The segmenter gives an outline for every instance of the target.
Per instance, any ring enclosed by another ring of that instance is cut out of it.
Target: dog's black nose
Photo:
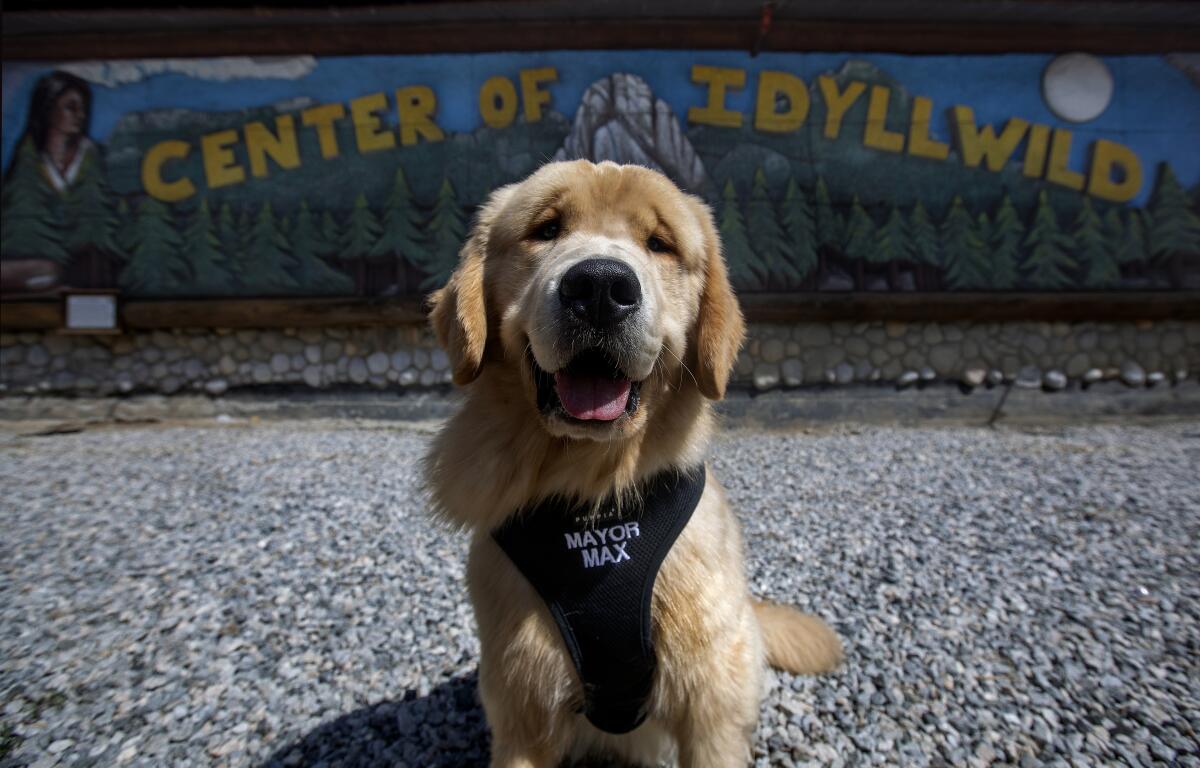
[[[595,258],[581,261],[570,268],[563,277],[560,284],[559,292],[561,304],[580,319],[598,328],[606,328],[617,324],[635,311],[639,307],[641,300],[640,284],[632,268],[623,262],[613,259]]]

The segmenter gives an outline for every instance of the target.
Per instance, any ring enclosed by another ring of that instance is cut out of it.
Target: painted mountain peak
[[[706,175],[703,163],[688,139],[671,107],[664,100],[655,97],[648,83],[639,76],[627,73],[616,73],[593,83],[586,91],[576,112],[571,131],[554,160],[584,159],[636,164],[660,170],[688,191],[698,191],[705,185]]]

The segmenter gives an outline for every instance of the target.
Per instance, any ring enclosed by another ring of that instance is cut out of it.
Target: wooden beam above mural
[[[1177,293],[1081,293],[1065,297],[1057,294],[966,295],[928,294],[897,295],[852,293],[829,295],[779,294],[753,294],[739,297],[748,321],[773,323],[894,321],[901,322],[994,322],[1019,321],[1070,322],[1127,322],[1200,319],[1200,292]],[[425,303],[412,299],[343,300],[339,299],[288,299],[236,300],[130,301],[120,307],[121,328],[128,331],[179,328],[289,328],[349,326],[366,327],[393,327],[425,323]],[[9,332],[62,329],[64,324],[61,302],[8,301],[0,303],[0,331]]]
[[[867,51],[917,54],[1087,51],[1099,54],[1164,53],[1200,49],[1200,25],[1178,25],[987,23],[887,21],[777,21],[764,36],[760,20],[569,20],[549,22],[502,22],[482,21],[416,24],[312,24],[206,27],[200,17],[197,26],[187,28],[44,32],[4,35],[3,60],[66,60],[249,55],[253,56],[402,54],[511,51],[667,49],[768,51]]]

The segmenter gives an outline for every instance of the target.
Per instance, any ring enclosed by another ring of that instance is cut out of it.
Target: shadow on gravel
[[[385,701],[349,713],[321,725],[298,740],[281,748],[261,764],[260,768],[315,768],[322,766],[353,768],[391,767],[405,765],[423,768],[453,768],[487,765],[489,740],[483,713],[477,697],[478,674],[474,673],[451,679],[435,687],[427,696],[419,697],[411,689],[401,700]]]
[[[381,702],[349,713],[323,724],[297,741],[282,747],[257,768],[265,768],[469,768],[488,765],[490,740],[483,712],[477,696],[478,672],[447,680],[423,698],[410,689],[402,700]],[[600,756],[565,764],[560,768],[624,768],[619,764]]]

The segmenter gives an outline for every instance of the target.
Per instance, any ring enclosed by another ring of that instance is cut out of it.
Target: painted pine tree
[[[398,168],[394,178],[393,188],[387,199],[382,219],[382,233],[371,253],[373,259],[390,259],[393,263],[394,281],[400,293],[408,292],[404,277],[406,270],[406,256],[411,262],[409,255],[422,253],[424,248],[420,214],[416,206],[402,168]]]
[[[921,201],[918,200],[911,211],[909,217],[908,235],[909,239],[909,258],[917,265],[918,287],[924,291],[933,287],[933,277],[942,264],[938,232]]]
[[[243,271],[239,276],[244,293],[252,295],[278,295],[296,291],[298,285],[293,276],[295,265],[289,251],[289,244],[280,229],[269,201],[263,203],[253,221],[249,234],[246,253],[242,263]]]
[[[118,254],[122,261],[127,260],[135,245],[135,227],[136,217],[125,197],[119,197],[116,204],[115,215],[117,226],[115,236],[118,247]]]
[[[120,275],[119,285],[127,294],[137,297],[163,297],[177,294],[186,286],[189,276],[187,267],[178,256],[183,245],[168,206],[154,198],[148,196],[138,207],[132,235],[133,247]]]
[[[841,254],[844,240],[844,223],[840,214],[834,205],[831,199],[823,177],[818,177],[814,192],[816,235],[820,256],[826,260],[833,256]],[[825,264],[821,264],[822,272]]]
[[[802,277],[792,266],[787,257],[787,246],[778,215],[768,193],[764,172],[760,167],[755,174],[751,193],[746,209],[746,223],[752,248],[755,254],[766,269],[765,287],[774,290],[786,290],[799,284]]]
[[[366,287],[366,261],[380,234],[380,225],[374,213],[370,210],[365,194],[360,193],[355,200],[340,242],[340,260],[352,266],[355,276],[356,289],[359,294],[365,293]]]
[[[112,260],[121,260],[121,250],[116,235],[119,223],[108,186],[93,151],[82,163],[77,177],[67,196],[65,228],[68,234],[64,246],[85,264],[89,287],[104,287],[112,279],[107,264]]]
[[[228,265],[236,264],[240,258],[241,241],[233,211],[228,201],[221,203],[217,213],[215,230],[222,256]]]
[[[0,229],[0,254],[6,259],[47,259],[65,267],[71,258],[64,244],[54,205],[54,194],[38,170],[40,161],[31,141],[26,140],[21,142],[8,179],[4,182],[0,210],[4,224]]]
[[[184,229],[181,256],[189,268],[190,276],[186,292],[200,296],[225,296],[234,292],[235,284],[228,270],[207,200],[203,197],[188,218]]]
[[[995,214],[988,242],[991,246],[991,287],[1000,290],[1016,288],[1019,277],[1018,268],[1021,258],[1025,228],[1008,194],[1006,192]]]
[[[867,261],[876,264],[885,264],[904,261],[908,259],[909,248],[908,237],[908,228],[899,209],[893,206],[885,222],[876,233],[875,248],[868,254]]]
[[[233,258],[231,264],[236,265],[237,277],[240,284],[247,287],[248,283],[242,278],[242,273],[251,270],[251,238],[254,222],[249,203],[240,210],[235,224],[236,242]]]
[[[1111,245],[1114,257],[1120,265],[1122,261],[1121,245],[1125,235],[1125,226],[1121,217],[1120,208],[1110,207],[1105,214],[1102,221],[1104,236]]]
[[[941,252],[945,265],[945,274],[947,285],[951,290],[977,290],[989,287],[990,277],[986,256],[986,248],[979,236],[976,223],[960,197],[956,195],[941,225],[939,232]]]
[[[975,221],[975,234],[979,243],[978,260],[979,270],[984,279],[984,285],[986,289],[994,289],[993,265],[991,257],[991,249],[990,244],[992,233],[992,223],[986,212],[981,211]]]
[[[718,224],[731,279],[735,287],[746,290],[762,290],[766,285],[767,269],[757,258],[748,239],[738,197],[732,181],[727,179],[724,189]]]
[[[788,183],[783,201],[781,220],[785,237],[786,249],[786,258],[802,283],[818,265],[818,247],[813,210],[806,196],[796,183],[794,178],[790,178]],[[800,285],[792,285],[787,288],[796,288]]]
[[[981,211],[975,219],[975,231],[976,235],[983,245],[985,253],[990,251],[990,242],[992,231],[992,223],[986,211]]]
[[[437,195],[427,227],[428,239],[425,247],[409,253],[409,258],[426,276],[420,285],[421,290],[430,290],[440,287],[446,283],[458,262],[458,256],[466,235],[466,218],[457,198],[456,192],[448,179],[444,179]]]
[[[1074,221],[1073,232],[1075,247],[1074,257],[1076,261],[1084,271],[1084,285],[1090,288],[1102,288],[1114,286],[1120,280],[1120,271],[1114,252],[1114,244],[1106,237],[1103,225],[1089,198],[1085,196]]]
[[[322,249],[320,253],[324,258],[336,260],[340,258],[340,245],[343,235],[339,226],[331,211],[325,210],[322,214],[320,224],[320,232],[321,236],[319,244]]]
[[[854,265],[855,275],[854,283],[857,290],[864,286],[864,264],[870,258],[875,246],[876,236],[876,224],[860,203],[858,197],[854,195],[845,229],[845,241],[842,251],[845,257]]]
[[[1147,258],[1146,213],[1143,209],[1128,209],[1124,223],[1117,238],[1116,257],[1121,266],[1129,266],[1143,263]]]
[[[1069,254],[1073,240],[1061,231],[1057,217],[1049,202],[1046,191],[1042,190],[1039,194],[1033,220],[1025,240],[1028,251],[1022,270],[1029,285],[1038,290],[1054,290],[1070,287],[1072,283],[1071,272],[1078,267]]]
[[[1200,252],[1200,218],[1192,208],[1192,201],[1187,193],[1179,183],[1169,165],[1163,162],[1159,169],[1158,180],[1148,210],[1148,251],[1151,259],[1168,266],[1173,284],[1178,288],[1182,283],[1183,258]]]
[[[352,278],[328,265],[322,256],[327,246],[306,200],[302,200],[295,216],[295,223],[291,239],[292,255],[295,266],[293,276],[301,291],[309,295],[341,295],[352,294],[355,287]]]

